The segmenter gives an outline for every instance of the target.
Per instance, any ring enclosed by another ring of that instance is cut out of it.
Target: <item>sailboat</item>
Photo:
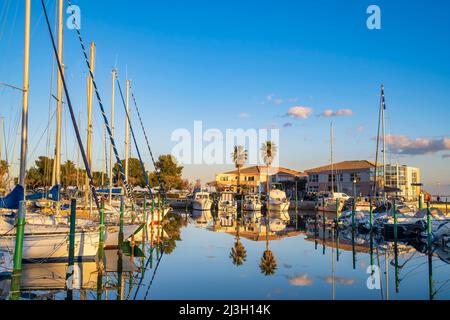
[[[344,207],[345,203],[350,197],[344,193],[336,192],[338,186],[335,187],[334,182],[337,181],[334,169],[333,149],[334,139],[334,131],[333,122],[331,122],[330,129],[330,143],[331,155],[330,159],[331,167],[331,190],[327,192],[322,192],[318,194],[318,201],[316,205],[316,210],[323,212],[332,212],[341,211]]]
[[[22,256],[22,261],[43,259],[47,260],[58,259],[67,259],[68,255],[68,249],[67,242],[70,231],[69,226],[27,224],[24,229]],[[24,67],[22,109],[21,158],[20,156],[20,164],[19,183],[9,195],[0,200],[2,207],[19,210],[18,214],[21,219],[25,220],[26,209],[25,202],[25,187],[26,165],[28,138],[28,107],[29,85],[29,59],[30,25],[31,5],[30,1],[26,1],[25,11],[25,26]],[[92,257],[96,255],[100,240],[98,227],[84,227],[76,229],[75,236],[75,256],[78,260],[84,257]],[[0,220],[0,229],[7,229],[0,238],[0,250],[12,251],[16,242],[16,227],[15,216],[10,217],[2,217]],[[58,10],[59,20],[59,43],[60,51],[58,55],[59,66],[61,64],[62,46],[63,6],[63,1],[59,0]],[[59,201],[59,185],[57,188],[58,192],[56,201]],[[59,73],[62,81],[61,68]]]

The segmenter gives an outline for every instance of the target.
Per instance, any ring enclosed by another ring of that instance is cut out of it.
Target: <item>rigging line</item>
[[[142,276],[140,280],[137,288],[134,295],[133,300],[136,300],[136,298],[140,288],[141,288],[143,280],[144,280],[145,272],[148,268],[148,264],[149,265],[151,260],[149,255],[149,258],[148,258],[144,268],[144,276]],[[154,254],[153,253],[154,248],[151,247],[150,250],[150,255]]]
[[[56,112],[56,110],[50,118],[46,128],[45,128],[43,133],[42,134],[36,144],[36,146],[32,151],[28,157],[29,159],[33,157],[37,149],[40,145],[40,143],[43,138],[45,134],[49,129],[52,121],[55,115]]]
[[[4,143],[5,159],[8,164],[8,152],[6,140],[6,130],[4,124],[3,126],[3,139]]]
[[[95,79],[93,72],[91,71],[91,67],[80,31],[76,24],[76,20],[74,17],[73,21],[83,53],[85,61],[86,62],[93,85],[98,103],[102,114],[105,125],[107,129],[111,144],[113,148],[115,157],[116,158],[116,162],[119,167],[122,178],[123,184],[124,185],[128,195],[133,202],[134,198],[132,190],[127,181],[123,166],[121,161],[119,155],[115,141],[112,135],[112,131],[101,99]],[[68,1],[69,6],[72,6],[71,1],[69,0]],[[75,12],[73,9],[72,11],[73,15]]]
[[[157,272],[158,268],[163,256],[164,256],[164,250],[162,247],[161,254],[161,255],[158,260],[150,282],[145,295],[144,300],[148,300],[147,299],[148,294],[153,282]]]
[[[19,1],[17,1],[16,7],[15,11],[12,25],[11,32],[8,39],[8,47],[10,47],[13,36],[15,29],[17,17],[19,9]],[[1,38],[0,36],[0,40],[1,42]]]
[[[100,204],[93,181],[91,170],[86,155],[82,141],[75,117],[67,86],[64,75],[61,63],[59,59],[57,50],[52,30],[50,24],[47,12],[45,5],[44,0],[41,0],[41,2],[45,16],[48,29],[51,41],[58,66],[59,74],[60,74],[67,102],[70,112],[72,122],[80,149],[88,178],[89,178],[89,184],[91,188],[93,197],[100,215]]]
[[[125,101],[121,87],[116,73],[116,83],[117,81],[119,91],[124,108],[128,123],[130,127],[130,131],[132,136],[140,163],[142,171],[143,171],[145,182],[152,200],[153,206],[154,204],[154,199],[150,184],[149,183],[148,175],[145,169],[144,163],[143,163],[139,148],[136,139],[132,125],[128,110],[127,110]]]
[[[8,19],[8,13],[11,3],[11,1],[9,0],[6,3],[6,10],[5,10],[2,18],[4,19],[3,22],[2,26],[0,26],[0,42],[3,37],[4,31],[5,31]]]
[[[143,122],[140,113],[135,97],[133,92],[132,90],[131,94],[140,123],[141,127],[143,131],[147,146],[148,149],[154,166],[156,175],[160,186],[160,191],[162,188],[162,192],[164,200],[167,200],[167,196],[164,185],[163,181],[158,170],[156,166],[156,163],[149,142]]]

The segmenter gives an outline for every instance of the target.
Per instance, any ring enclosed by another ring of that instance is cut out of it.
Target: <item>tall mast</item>
[[[333,129],[333,122],[331,121],[330,129],[331,153],[330,162],[331,160],[331,192],[334,193],[334,170],[333,151],[334,134]]]
[[[103,160],[103,166],[101,176],[101,186],[104,187],[105,185],[104,180],[106,172],[106,126],[103,126],[102,138],[103,148],[102,146]]]
[[[59,71],[57,74],[57,117],[56,130],[55,153],[55,165],[54,176],[52,180],[58,188],[58,199],[52,199],[59,201],[59,189],[61,182],[61,136],[62,102],[63,91],[62,84],[62,77]],[[58,58],[63,66],[63,5],[63,0],[58,0]],[[60,212],[58,204],[56,207],[56,213]]]
[[[129,153],[130,149],[129,138],[130,132],[129,123],[127,117],[126,117],[125,138],[125,176],[127,181],[128,181],[129,175]],[[126,110],[129,115],[129,94],[130,82],[128,79],[126,82]]]
[[[75,148],[77,149],[77,153],[76,174],[76,185],[78,189],[80,189],[79,176],[79,172],[80,156],[80,152],[79,148]],[[78,130],[80,129],[81,117],[81,112],[80,110],[78,117],[78,122],[77,127],[78,125]]]
[[[19,184],[25,189],[26,168],[26,164],[28,143],[28,110],[29,88],[29,62],[30,40],[30,27],[31,5],[31,0],[25,0],[25,10],[24,55],[23,85],[22,102],[22,126],[21,149],[20,167],[19,176]],[[24,196],[25,198],[25,191]]]
[[[112,89],[111,110],[111,134],[114,139],[114,130],[115,101],[115,85],[116,73],[116,69],[112,69]],[[113,146],[114,145],[110,144],[110,149],[109,170],[109,204],[111,207],[112,201],[112,196],[113,178],[112,180],[113,172]]]
[[[4,121],[4,117],[2,117],[4,116],[0,117],[0,161],[2,160],[2,156],[3,142],[3,133]]]
[[[384,85],[382,85],[381,88],[381,107],[382,127],[382,143],[383,163],[383,182],[384,188],[386,185],[386,146],[385,125],[385,102],[384,89]],[[386,194],[387,193],[383,192],[383,197],[386,198]]]
[[[89,75],[88,80],[88,91],[87,98],[88,96],[87,107],[88,114],[87,135],[87,158],[89,167],[92,168],[91,142],[92,140],[92,108],[93,86],[93,80]],[[91,42],[90,49],[90,71],[93,75],[94,72],[95,58],[95,46],[94,42]],[[85,184],[85,204],[87,208],[90,198],[89,195],[90,186],[89,185],[89,178],[86,173]]]

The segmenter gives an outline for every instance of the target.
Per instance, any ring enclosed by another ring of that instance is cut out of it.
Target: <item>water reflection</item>
[[[20,280],[20,299],[96,299],[100,300],[157,299],[265,299],[269,298],[300,299],[450,299],[450,250],[445,246],[434,246],[430,248],[425,243],[412,239],[408,240],[386,241],[383,237],[369,233],[365,234],[351,229],[336,229],[333,217],[307,212],[274,213],[269,215],[259,212],[216,212],[200,211],[189,214],[182,212],[169,214],[165,222],[152,225],[142,231],[143,242],[128,243],[115,250],[106,250],[94,260],[74,264],[74,275],[70,284],[67,280],[67,263],[61,262],[55,263],[25,264]],[[11,279],[0,279],[0,299],[7,299],[10,294]],[[372,283],[375,288],[369,289],[367,283]]]

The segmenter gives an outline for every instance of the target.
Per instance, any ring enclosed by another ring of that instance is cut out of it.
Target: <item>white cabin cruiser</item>
[[[319,196],[318,201],[316,206],[316,210],[324,212],[336,212],[336,201],[339,200],[338,211],[342,211],[345,205],[345,204],[350,198],[347,194],[343,193],[333,192],[327,192],[320,195]]]
[[[210,193],[206,191],[200,191],[195,193],[194,198],[192,204],[194,210],[204,211],[208,211],[211,210],[211,209],[213,202],[210,196]]]
[[[281,190],[275,189],[270,191],[269,195],[268,204],[269,210],[279,212],[289,211],[290,202],[287,198],[285,192]]]

